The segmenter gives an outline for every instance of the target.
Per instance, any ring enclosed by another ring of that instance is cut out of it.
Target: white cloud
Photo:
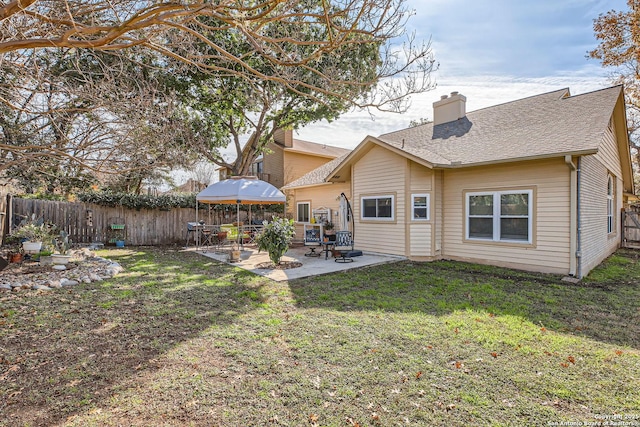
[[[298,132],[297,138],[349,148],[353,148],[368,135],[378,135],[407,127],[412,120],[433,117],[432,104],[443,94],[458,91],[467,97],[467,112],[506,102],[567,87],[576,95],[608,86],[607,73],[596,60],[586,60],[587,51],[594,48],[597,42],[593,35],[593,19],[611,9],[626,10],[626,0],[539,0],[531,3],[509,0],[409,0],[407,4],[416,11],[407,30],[416,32],[417,36],[425,40],[432,38],[436,61],[440,63],[440,70],[435,74],[436,90],[413,97],[411,109],[406,114],[376,113],[373,121],[367,112],[351,112],[332,123],[322,122],[308,126]]]

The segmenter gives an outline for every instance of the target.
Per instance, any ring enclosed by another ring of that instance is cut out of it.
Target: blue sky
[[[608,73],[596,60],[586,59],[586,53],[597,45],[593,32],[593,19],[611,9],[627,10],[626,0],[408,0],[408,6],[416,10],[408,30],[415,30],[418,39],[431,40],[439,70],[434,75],[437,87],[432,91],[413,97],[411,109],[403,115],[374,113],[374,119],[368,112],[350,112],[331,124],[324,122],[311,125],[297,132],[296,138],[354,149],[367,135],[377,135],[407,127],[410,121],[422,118],[432,119],[432,103],[451,91],[458,91],[467,97],[467,112],[497,104],[562,88],[569,87],[573,95],[609,86]]]

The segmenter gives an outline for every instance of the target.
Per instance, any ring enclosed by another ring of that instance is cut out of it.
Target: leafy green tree
[[[416,48],[411,41],[401,53],[391,45],[392,40],[401,33],[400,24],[405,24],[403,9],[394,9],[392,14],[370,8],[371,16],[356,18],[340,9],[327,10],[325,2],[309,0],[302,2],[282,2],[276,7],[266,10],[260,29],[249,30],[251,35],[237,29],[220,30],[226,24],[213,18],[199,18],[197,28],[207,27],[212,30],[197,33],[207,41],[185,45],[193,57],[208,58],[201,67],[180,70],[179,63],[170,67],[174,79],[170,84],[180,95],[185,108],[175,119],[191,125],[183,141],[190,151],[198,152],[209,161],[229,169],[233,175],[247,175],[254,160],[262,153],[278,129],[293,129],[324,119],[332,121],[351,108],[356,107],[402,112],[407,109],[409,95],[431,89],[430,74],[436,66],[428,44]],[[278,63],[262,44],[263,40],[279,40],[278,53],[291,58],[314,58],[295,65]],[[235,148],[235,160],[227,162],[221,151],[230,145]],[[331,26],[319,17],[327,13]],[[324,43],[326,52],[318,52],[318,46]],[[229,58],[219,55],[219,48],[227,54]],[[244,147],[242,138],[251,135]],[[388,19],[383,26],[379,19]]]

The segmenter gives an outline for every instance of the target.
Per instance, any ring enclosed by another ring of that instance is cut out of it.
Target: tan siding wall
[[[330,161],[331,159],[322,157],[306,155],[300,153],[284,152],[284,183],[285,185],[299,178],[309,172]]]
[[[410,180],[409,182],[410,192],[407,196],[405,210],[408,224],[407,228],[408,232],[408,238],[410,251],[407,255],[413,257],[428,257],[432,256],[432,237],[434,220],[433,215],[433,209],[430,208],[430,219],[428,222],[418,221],[412,221],[411,202],[410,194],[426,193],[430,195],[430,203],[433,204],[434,196],[432,190],[432,177],[434,172],[430,169],[413,162],[409,162],[410,174]]]
[[[351,202],[350,188],[348,183],[339,183],[333,184],[293,190],[293,196],[290,200],[294,214],[297,202],[310,202],[310,210],[316,209],[322,207],[330,208],[332,211],[333,222],[337,231],[338,227],[338,217],[335,215],[339,208],[339,200],[336,199],[344,192]],[[300,242],[303,238],[303,223],[296,223],[296,235],[295,240]]]
[[[410,189],[412,193],[416,193],[429,192],[432,190],[432,176],[433,172],[432,170],[411,161],[410,166]]]
[[[355,164],[353,170],[353,195],[352,202],[356,223],[354,241],[355,239],[357,249],[368,251],[402,255],[406,255],[407,249],[404,206],[408,172],[408,164],[406,159],[380,147],[374,147]],[[360,197],[365,196],[375,196],[378,195],[395,195],[395,221],[391,222],[381,221],[374,222],[370,221],[362,222]]]
[[[432,205],[432,212],[434,216],[432,220],[435,228],[435,232],[433,250],[433,256],[441,255],[440,254],[444,245],[443,242],[443,230],[444,226],[443,219],[444,214],[443,207],[443,198],[444,183],[442,178],[443,176],[443,171],[434,171],[434,177],[435,187],[433,192]]]
[[[595,156],[611,173],[618,177],[622,177],[621,163],[618,148],[617,140],[615,136],[615,127],[613,121],[611,123],[611,129],[606,130],[602,143],[600,144],[599,151]]]
[[[414,257],[428,257],[432,255],[431,247],[432,239],[432,224],[410,224],[410,234],[409,238],[410,242],[410,253],[407,255]]]
[[[526,269],[566,274],[569,270],[570,218],[570,170],[561,158],[543,161],[525,162],[507,165],[495,165],[490,167],[445,171],[444,216],[444,238],[443,257],[461,259]],[[513,188],[534,189],[533,233],[534,245],[504,244],[489,242],[470,242],[464,240],[465,220],[464,191],[498,190]]]
[[[584,276],[604,259],[617,249],[621,240],[619,212],[622,208],[622,183],[619,179],[615,182],[616,196],[616,208],[614,231],[611,235],[607,233],[607,190],[608,168],[595,156],[586,156],[581,159],[580,209],[581,227],[581,250],[582,254],[581,267],[581,274]]]
[[[264,155],[263,166],[263,172],[270,175],[268,182],[278,188],[282,187],[284,184],[284,153],[282,148],[274,144],[270,144],[268,149],[272,150]]]

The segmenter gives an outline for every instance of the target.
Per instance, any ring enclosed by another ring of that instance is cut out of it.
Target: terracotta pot
[[[24,256],[20,253],[11,253],[9,256],[9,261],[12,263],[18,263],[22,261],[23,257]]]
[[[235,250],[231,250],[229,254],[229,262],[238,262],[240,259],[241,251],[239,250],[233,249]]]

